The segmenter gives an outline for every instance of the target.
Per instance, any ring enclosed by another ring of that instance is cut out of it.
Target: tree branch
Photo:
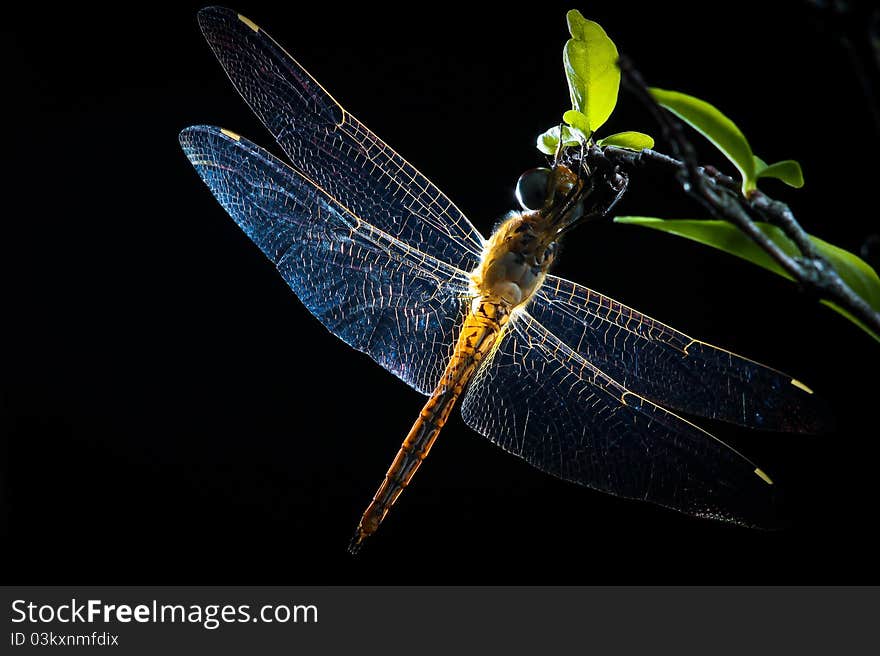
[[[818,252],[809,236],[800,226],[791,210],[785,203],[771,198],[758,190],[746,196],[741,193],[740,182],[711,168],[698,165],[695,150],[686,133],[683,124],[672,114],[661,107],[651,95],[641,75],[626,58],[621,57],[622,82],[650,111],[670,145],[674,158],[652,150],[636,152],[614,147],[603,148],[604,157],[625,169],[648,166],[658,167],[674,173],[686,193],[697,200],[712,216],[733,223],[774,259],[802,288],[820,297],[835,303],[855,316],[876,332],[880,334],[880,314],[850,288],[834,269]],[[757,220],[763,220],[777,226],[800,250],[801,256],[793,257],[785,252],[758,227]]]

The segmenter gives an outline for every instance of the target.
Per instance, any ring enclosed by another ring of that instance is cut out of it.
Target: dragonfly
[[[326,328],[428,398],[359,523],[350,548],[354,553],[377,529],[419,468],[458,401],[464,422],[497,445],[550,475],[613,495],[650,502],[694,516],[754,527],[775,525],[774,480],[746,456],[677,413],[719,420],[750,428],[787,432],[818,432],[823,420],[807,386],[789,375],[691,337],[588,288],[550,273],[560,236],[579,220],[576,209],[583,183],[580,175],[560,165],[551,171],[547,202],[539,209],[510,212],[487,240],[441,190],[344,108],[257,24],[232,10],[213,7],[199,12],[200,29],[237,90],[290,159],[286,163],[235,132],[209,125],[183,129],[179,140],[187,157],[223,208],[273,263],[300,301]]]

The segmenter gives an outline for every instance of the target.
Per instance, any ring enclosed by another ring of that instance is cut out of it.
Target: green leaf
[[[537,140],[537,148],[542,152],[549,155],[555,155],[560,137],[560,126],[556,125],[540,135]],[[582,142],[575,131],[567,126],[562,125],[562,135],[564,140],[563,147],[578,146]]]
[[[640,150],[653,148],[654,144],[653,138],[648,135],[639,132],[631,131],[627,131],[610,135],[596,142],[600,146],[614,146],[634,150]]]
[[[763,160],[755,156],[756,168],[756,179],[767,178],[776,178],[795,188],[801,188],[804,184],[804,180],[802,170],[799,163],[794,160],[783,160],[768,166]]]
[[[696,241],[744,259],[791,280],[790,276],[762,249],[734,225],[724,221],[682,220],[667,220],[649,217],[627,216],[616,218],[614,222],[648,227]],[[876,311],[880,311],[880,278],[870,266],[854,254],[826,242],[816,237],[810,236],[819,253],[828,260],[844,281]],[[800,252],[792,241],[787,238],[779,228],[765,223],[756,223],[758,227],[789,256],[800,256]],[[880,341],[880,335],[874,332],[842,308],[830,302],[821,301],[863,329],[875,339]]]
[[[591,133],[589,126],[589,122],[586,116],[577,110],[568,110],[563,115],[563,120],[570,126],[580,131],[588,140]]]
[[[709,103],[684,93],[651,87],[650,92],[660,105],[666,108],[699,132],[717,147],[739,170],[743,181],[742,190],[745,195],[756,188],[756,162],[750,146],[744,135],[734,123],[719,110]]]
[[[616,46],[599,24],[586,19],[576,10],[572,10],[567,13],[567,20],[572,39],[568,40],[564,48],[563,61],[569,86],[572,108],[586,117],[586,129],[580,127],[588,136],[605,123],[616,105],[620,81],[620,71],[617,65],[618,53]]]
[[[869,326],[845,309],[830,301],[824,300],[820,300],[821,304],[826,306],[837,312],[856,325],[876,340],[880,342],[880,335],[873,331]]]

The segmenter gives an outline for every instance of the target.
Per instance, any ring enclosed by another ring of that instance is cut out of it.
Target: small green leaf
[[[588,140],[591,133],[589,126],[589,122],[586,116],[577,110],[568,110],[563,115],[563,120],[570,126],[580,131]]]
[[[556,125],[540,135],[537,140],[537,148],[542,152],[548,155],[553,155],[556,153],[560,137],[560,126]],[[576,146],[581,143],[577,133],[570,127],[562,125],[563,147]]]
[[[618,223],[638,225],[655,229],[696,241],[744,259],[786,278],[792,279],[769,255],[734,225],[724,221],[682,220],[666,220],[648,217],[628,216],[614,219]],[[844,281],[876,311],[880,312],[880,279],[875,271],[856,255],[813,236],[810,237],[820,254],[828,260]],[[756,223],[758,227],[789,256],[800,256],[800,252],[779,228],[765,223]],[[821,302],[844,316],[880,342],[880,336],[844,310],[831,302]]]
[[[617,65],[618,53],[616,46],[599,24],[586,19],[576,10],[572,10],[567,13],[567,20],[572,39],[568,40],[564,48],[563,61],[568,81],[572,107],[586,117],[586,128],[579,126],[588,136],[605,123],[616,105],[620,80],[620,71]]]
[[[653,148],[654,144],[653,138],[648,135],[639,132],[631,131],[627,131],[610,135],[596,142],[600,146],[614,146],[634,150],[640,150]]]
[[[768,165],[757,157],[755,157],[756,165],[756,179],[767,178],[775,178],[780,180],[792,187],[797,188],[801,188],[804,184],[804,180],[802,170],[798,162],[794,160],[784,160]]]
[[[651,87],[650,92],[660,105],[666,108],[699,132],[717,147],[739,170],[743,181],[742,191],[745,195],[756,188],[756,162],[750,146],[744,135],[734,123],[719,110],[709,103],[684,93]]]
[[[538,136],[536,144],[538,150],[548,155],[553,155],[557,150],[559,142],[559,127],[557,126],[546,131]]]

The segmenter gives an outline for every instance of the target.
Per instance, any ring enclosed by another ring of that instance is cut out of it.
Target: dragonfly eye
[[[528,170],[519,177],[516,186],[516,197],[522,209],[532,211],[541,209],[547,200],[548,186],[551,171],[547,168],[542,167]]]

